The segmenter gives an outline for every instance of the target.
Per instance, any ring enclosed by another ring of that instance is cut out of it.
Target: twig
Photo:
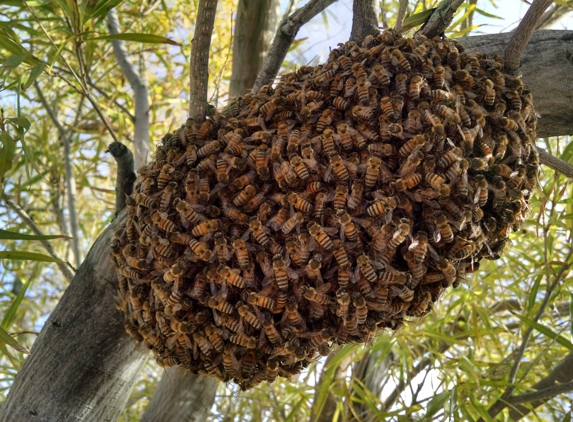
[[[8,207],[9,207],[26,223],[35,234],[40,236],[45,235],[38,227],[25,210],[8,198],[7,194],[3,194],[2,198]],[[73,268],[70,264],[64,261],[55,251],[51,244],[48,240],[40,240],[40,242],[49,255],[59,260],[56,264],[69,283],[75,274],[69,268]]]
[[[442,35],[451,23],[454,15],[456,11],[463,2],[465,0],[443,0],[432,14],[428,20],[417,33],[426,36],[427,38],[431,38]]]
[[[526,393],[510,398],[509,402],[513,405],[540,400],[546,400],[554,397],[560,394],[569,392],[573,390],[573,381],[567,383],[561,384],[551,387],[546,388],[535,392]]]
[[[546,28],[551,25],[557,22],[561,18],[572,11],[571,7],[563,5],[558,4],[554,4],[552,8],[546,11],[540,18],[536,25],[535,30],[538,30]]]
[[[381,0],[380,3],[381,13],[382,27],[384,30],[388,29],[387,15],[386,10],[385,0]]]
[[[190,88],[189,117],[197,122],[202,122],[205,118],[207,103],[208,81],[209,75],[208,68],[211,39],[214,24],[217,0],[200,0],[198,10],[195,26],[194,38],[192,41],[190,63]]]
[[[401,33],[405,14],[407,10],[408,4],[408,0],[400,0],[398,12],[396,18],[395,30],[399,33]]]
[[[534,0],[516,29],[514,30],[511,38],[505,50],[504,55],[505,71],[512,74],[517,74],[519,71],[522,54],[535,28],[538,21],[545,11],[553,2],[552,0]]]
[[[516,387],[512,385],[515,381],[519,367],[527,346],[528,341],[533,331],[533,327],[529,326],[524,333],[522,341],[515,355],[514,362],[508,377],[508,386],[496,402],[489,408],[488,413],[492,419],[506,407],[511,396]],[[564,262],[554,280],[546,291],[545,296],[537,312],[533,318],[533,322],[537,322],[544,313],[546,307],[553,292],[561,280],[566,271],[570,268],[571,264],[569,262],[573,254],[573,249],[571,249],[565,258]],[[482,417],[477,422],[483,422]]]
[[[134,158],[132,152],[124,145],[118,142],[114,142],[109,145],[107,152],[113,156],[117,164],[116,190],[115,214],[116,218],[119,213],[126,205],[126,196],[130,196],[133,191],[133,186],[136,179],[136,174],[134,170]]]
[[[285,17],[280,23],[265,60],[262,67],[258,73],[252,92],[257,93],[262,86],[272,83],[278,72],[286,55],[300,28],[314,17],[325,9],[338,0],[311,0],[303,7],[297,10],[290,15]]]
[[[145,162],[150,153],[149,140],[149,117],[150,107],[148,97],[148,90],[146,82],[141,75],[137,73],[133,64],[128,60],[127,53],[122,40],[111,40],[113,50],[118,63],[130,84],[134,92],[135,116],[134,141],[134,154],[135,168],[140,168]],[[119,24],[115,9],[111,9],[107,15],[107,23],[110,34],[116,34],[120,33]],[[118,211],[116,207],[116,216]]]
[[[352,28],[350,38],[350,40],[360,43],[366,36],[376,34],[379,32],[378,25],[378,4],[376,0],[354,0],[353,5],[353,13]]]
[[[73,250],[75,265],[78,268],[82,261],[82,256],[79,242],[80,238],[80,231],[76,205],[76,191],[75,178],[73,172],[73,165],[71,159],[71,155],[70,140],[68,135],[58,120],[53,110],[44,96],[37,81],[34,84],[38,97],[58,131],[64,147],[64,164],[66,176],[66,184],[68,203],[68,211],[70,216],[72,250]]]
[[[573,179],[573,165],[570,164],[550,154],[545,150],[541,148],[537,147],[540,163],[545,165],[569,178]]]

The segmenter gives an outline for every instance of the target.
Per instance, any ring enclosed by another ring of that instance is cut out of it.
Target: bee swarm
[[[265,380],[295,375],[336,344],[371,341],[378,328],[397,329],[406,318],[426,315],[447,287],[457,285],[465,274],[476,270],[481,259],[498,259],[510,233],[524,221],[530,194],[536,182],[540,162],[534,146],[536,118],[531,96],[519,79],[504,76],[502,56],[468,55],[458,43],[448,39],[404,38],[389,30],[374,37],[368,36],[361,45],[349,41],[331,52],[326,64],[282,75],[276,87],[265,86],[258,94],[240,97],[199,125],[190,120],[176,132],[165,136],[152,162],[143,168],[133,195],[128,198],[128,218],[112,242],[112,258],[121,282],[117,305],[125,314],[126,330],[137,340],[146,342],[163,366],[181,365],[195,373],[206,374],[250,388]]]

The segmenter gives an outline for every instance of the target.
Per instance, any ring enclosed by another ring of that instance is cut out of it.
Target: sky
[[[329,23],[325,29],[324,15],[318,15],[300,30],[297,39],[306,38],[312,42],[305,42],[300,51],[288,53],[287,60],[291,61],[316,64],[324,62],[328,58],[329,48],[334,48],[338,43],[342,43],[348,40],[352,24],[352,0],[339,0],[327,9],[325,13]],[[479,0],[477,6],[489,14],[500,16],[501,20],[483,16],[478,13],[474,13],[474,24],[481,26],[471,34],[491,34],[511,31],[519,22],[527,10],[529,6],[521,0],[499,0],[494,2],[490,0]],[[573,29],[573,15],[565,17],[551,27],[553,29]],[[284,0],[283,11],[288,2]],[[297,7],[302,7],[303,3],[300,3]]]

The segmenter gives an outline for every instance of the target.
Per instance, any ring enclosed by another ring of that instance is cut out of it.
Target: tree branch
[[[268,53],[262,67],[259,72],[253,87],[253,93],[257,93],[262,86],[269,84],[273,82],[292,43],[301,27],[337,0],[310,0],[305,6],[297,10],[290,15],[283,18],[276,33]]]
[[[398,12],[396,18],[396,22],[395,29],[398,33],[402,33],[402,28],[405,14],[407,10],[408,2],[408,0],[400,0],[399,3],[399,7]]]
[[[354,0],[353,5],[353,13],[352,28],[350,38],[350,40],[359,43],[367,36],[376,34],[379,32],[378,23],[378,2],[375,0]]]
[[[556,383],[567,383],[573,381],[573,352],[567,355],[551,372],[551,373],[534,385],[532,389],[543,390],[555,386]],[[544,404],[549,398],[544,399],[538,399],[530,400],[532,409],[530,409],[512,402],[515,406],[510,409],[509,419],[513,421],[517,421],[524,417],[534,409]]]
[[[520,59],[526,46],[528,43],[538,21],[545,11],[553,2],[552,0],[534,0],[516,29],[513,31],[512,36],[505,50],[504,55],[505,68],[506,72],[514,74],[519,72],[520,65]]]
[[[194,37],[192,41],[190,64],[190,88],[189,117],[197,122],[204,121],[206,112],[209,74],[208,70],[210,47],[214,23],[217,4],[217,0],[200,0],[195,25]]]
[[[117,164],[116,190],[115,214],[116,218],[119,213],[126,205],[126,196],[130,196],[133,191],[133,186],[136,179],[136,174],[134,170],[134,160],[132,152],[124,145],[118,142],[114,142],[108,146],[108,152],[113,156]]]
[[[128,59],[126,50],[122,40],[111,40],[113,51],[119,65],[130,84],[134,92],[135,119],[134,130],[134,152],[135,168],[139,169],[143,165],[144,165],[150,154],[149,130],[150,108],[148,97],[148,90],[146,82],[141,75],[137,73],[134,66]],[[119,34],[120,32],[117,16],[115,9],[111,9],[107,15],[107,23],[110,34]]]
[[[99,236],[33,345],[31,353],[16,376],[0,412],[0,422],[43,421],[115,421],[119,417],[142,368],[148,356],[148,350],[142,345],[137,345],[124,328],[124,316],[114,307],[114,295],[118,288],[118,281],[115,269],[109,262],[109,250],[114,233],[125,221],[126,213],[124,212]]]
[[[417,33],[425,36],[428,38],[432,38],[436,36],[441,36],[449,26],[453,19],[455,13],[464,0],[443,0],[429,18],[428,20]]]
[[[529,402],[545,400],[546,401],[560,394],[569,392],[573,390],[573,380],[572,382],[561,384],[551,387],[546,388],[535,392],[526,393],[510,398],[509,403],[515,405]]]
[[[510,384],[501,395],[488,410],[488,413],[492,419],[497,416],[507,405],[508,401],[516,388],[514,384],[520,364],[526,349],[528,341],[533,331],[533,327],[529,326],[524,333],[522,341],[519,347],[515,353],[514,363],[510,371],[507,382]],[[573,249],[571,249],[565,259],[563,264],[555,277],[554,281],[548,287],[546,291],[545,296],[537,312],[533,318],[533,322],[537,322],[544,313],[546,307],[553,292],[561,280],[566,271],[570,268],[571,264],[569,262],[573,254]],[[483,422],[482,417],[477,422]]]
[[[153,396],[142,417],[140,422],[171,421],[204,421],[208,415],[219,383],[215,378],[207,377],[199,380],[197,376],[178,367],[165,368],[165,373],[162,377]]]
[[[64,148],[64,166],[66,177],[66,186],[68,202],[68,211],[70,216],[71,234],[72,238],[71,241],[74,258],[75,267],[79,267],[82,261],[82,255],[80,245],[80,231],[76,205],[76,191],[75,178],[73,172],[73,165],[71,161],[71,155],[70,140],[68,135],[58,120],[53,110],[44,96],[37,81],[34,84],[38,97],[58,131]]]
[[[570,164],[550,154],[545,150],[541,148],[537,147],[539,155],[540,163],[545,165],[569,178],[573,179],[573,165]]]
[[[280,10],[280,2],[276,0],[239,0],[233,43],[233,55],[232,72],[229,91],[229,98],[244,94],[252,88],[263,62],[264,57],[269,48],[278,23],[278,14]]]
[[[36,235],[43,236],[44,234],[38,227],[28,214],[17,204],[8,198],[7,194],[3,194],[2,197],[7,206],[11,208],[30,228]],[[63,260],[55,251],[49,240],[40,240],[40,242],[49,255],[61,261],[56,263],[56,264],[69,283],[74,278],[74,273],[70,269],[71,265]]]

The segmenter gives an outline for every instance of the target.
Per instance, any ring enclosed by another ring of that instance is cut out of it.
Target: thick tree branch
[[[442,35],[452,22],[455,13],[464,0],[443,0],[432,14],[428,20],[417,33],[426,36],[427,38],[431,38]]]
[[[350,40],[361,43],[364,38],[369,35],[374,35],[379,32],[378,25],[378,17],[379,13],[377,0],[354,0],[353,5],[353,13],[352,28],[350,38]]]
[[[573,391],[573,381],[568,383],[560,384],[555,386],[546,388],[535,392],[526,393],[510,398],[509,403],[515,405],[529,402],[538,401],[546,401],[560,394],[566,393],[572,391]]]
[[[532,389],[543,390],[554,386],[558,383],[570,383],[573,379],[573,353],[569,353],[551,372],[551,373],[534,385]],[[540,399],[531,399],[530,401],[531,409],[525,407],[512,402],[515,405],[510,409],[509,418],[513,421],[517,421],[524,417],[531,412],[531,410],[543,405],[549,398]]]
[[[150,155],[149,134],[150,107],[148,97],[148,90],[146,82],[141,75],[137,73],[134,66],[128,59],[126,50],[122,40],[111,40],[114,54],[119,65],[130,84],[134,92],[135,116],[134,139],[134,152],[135,168],[138,169],[144,164]],[[110,34],[116,34],[120,33],[119,24],[115,9],[111,9],[107,15],[107,23]]]
[[[562,174],[569,178],[573,179],[573,165],[570,164],[550,154],[545,150],[541,148],[537,147],[541,164],[543,164],[549,167],[557,172]]]
[[[283,18],[279,26],[262,67],[258,74],[253,87],[253,93],[257,93],[262,86],[272,83],[277,74],[288,51],[300,28],[315,16],[320,13],[337,0],[310,0],[305,6],[297,10],[290,15]]]
[[[66,185],[68,204],[68,211],[70,218],[71,232],[72,240],[71,238],[72,249],[74,256],[74,264],[76,268],[79,267],[82,261],[82,255],[80,245],[80,231],[76,205],[76,186],[71,155],[70,138],[58,120],[52,108],[48,103],[41,90],[37,80],[34,84],[38,97],[58,131],[64,148],[64,166],[66,177]]]
[[[233,97],[244,94],[252,88],[263,62],[263,58],[270,46],[273,34],[276,30],[280,5],[279,0],[239,0],[233,43],[233,55],[232,72],[230,84],[229,96]]]
[[[217,4],[217,0],[200,0],[195,25],[194,37],[192,41],[190,64],[190,90],[189,117],[197,122],[201,122],[205,119],[207,104],[208,82],[209,74],[208,70],[210,47],[214,23]]]
[[[518,73],[520,66],[520,59],[525,48],[526,47],[538,21],[545,11],[553,2],[552,0],[534,0],[516,29],[513,31],[512,36],[505,50],[504,54],[505,70],[509,73]]]
[[[408,0],[400,0],[399,3],[399,7],[398,12],[396,18],[396,22],[395,29],[398,33],[402,33],[402,28],[405,15],[408,5]]]
[[[514,362],[510,371],[507,382],[510,384],[504,391],[498,400],[487,410],[491,418],[495,418],[507,405],[508,401],[511,397],[515,388],[514,382],[515,382],[520,364],[526,349],[528,341],[532,333],[534,328],[529,326],[524,333],[522,341],[519,347],[515,353]],[[545,296],[537,312],[533,318],[533,322],[537,322],[544,313],[546,307],[553,292],[571,266],[570,261],[573,254],[573,249],[571,249],[564,260],[564,262],[552,283],[548,287],[545,293]],[[477,422],[483,422],[482,417]]]
[[[30,228],[36,235],[42,236],[44,234],[38,227],[28,214],[17,204],[8,198],[7,194],[3,194],[2,197],[7,206],[11,208]],[[57,254],[49,240],[40,240],[41,243],[50,256],[61,261],[56,263],[56,264],[69,283],[73,279],[74,273],[70,269],[71,265],[67,263]]]
[[[134,160],[132,152],[124,145],[118,142],[110,144],[107,151],[113,156],[117,164],[116,190],[115,214],[116,218],[119,213],[126,205],[126,196],[130,196],[133,191],[133,186],[136,179],[136,174],[134,170]]]
[[[541,137],[560,136],[573,134],[573,97],[570,93],[573,85],[573,31],[542,30],[534,32],[521,58],[521,66],[522,78],[527,88],[531,90],[533,95],[535,106],[541,117],[538,122],[537,135]],[[511,33],[459,38],[459,41],[465,46],[467,51],[490,54],[503,52],[511,36]]]
[[[199,380],[197,376],[185,371],[178,367],[173,368],[165,368],[165,372],[158,385],[157,389],[145,411],[140,422],[173,421],[204,421],[208,415],[214,399],[219,382],[215,378],[207,377]]]
[[[543,29],[548,27],[555,23],[564,16],[572,12],[573,12],[573,9],[569,6],[562,5],[558,4],[554,4],[551,8],[546,11],[540,18],[536,25],[535,30]]]
[[[311,420],[314,422],[329,422],[333,420],[337,405],[337,397],[331,392],[331,387],[345,378],[348,369],[352,362],[354,356],[352,353],[347,355],[334,370],[334,373],[330,374],[329,369],[330,362],[337,356],[334,352],[330,354],[326,360],[320,376],[319,381],[315,390],[315,394],[311,411]],[[320,408],[318,399],[321,393],[321,387],[327,383],[329,388],[326,399]]]
[[[148,355],[148,351],[142,345],[138,345],[125,331],[122,314],[115,308],[114,297],[118,284],[115,268],[109,262],[110,243],[114,233],[125,221],[127,213],[123,212],[97,239],[57,306],[48,319],[33,346],[31,355],[27,358],[17,375],[1,410],[0,421],[4,422],[81,421],[89,422],[114,421],[119,417]]]

